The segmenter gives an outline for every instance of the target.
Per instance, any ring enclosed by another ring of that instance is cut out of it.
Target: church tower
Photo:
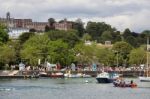
[[[6,16],[7,27],[9,27],[9,28],[14,26],[13,20],[10,16],[10,12],[8,12],[7,11]]]
[[[7,21],[10,21],[10,12],[8,12],[7,11],[6,16]]]

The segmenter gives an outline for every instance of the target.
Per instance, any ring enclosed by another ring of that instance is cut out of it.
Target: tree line
[[[47,61],[51,63],[58,63],[65,67],[65,66],[69,66],[72,63],[80,64],[82,65],[87,64],[91,64],[95,63],[100,65],[109,66],[132,66],[133,64],[137,65],[144,64],[146,60],[146,38],[150,36],[150,31],[145,29],[142,33],[138,33],[132,32],[128,28],[126,29],[122,32],[118,31],[113,27],[110,25],[103,22],[88,22],[86,27],[84,29],[83,23],[82,21],[78,19],[77,21],[73,22],[73,29],[68,31],[58,30],[57,30],[53,28],[53,24],[55,21],[52,17],[50,20],[49,18],[50,25],[45,27],[45,32],[40,34],[35,32],[33,30],[28,33],[22,33],[17,40],[13,40],[9,39],[9,37],[7,33],[7,27],[0,25],[0,69],[4,69],[9,68],[9,66],[14,64],[18,64],[22,61],[29,65],[36,66],[38,65],[38,59],[41,59],[41,63],[43,63]],[[113,45],[108,47],[98,45],[98,43],[104,44],[105,42],[106,41],[111,41]],[[87,45],[86,46],[85,41],[91,41],[92,43],[91,45]]]

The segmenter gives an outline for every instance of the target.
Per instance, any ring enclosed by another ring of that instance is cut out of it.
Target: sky
[[[132,31],[141,33],[144,30],[150,30],[150,0],[0,0],[0,17],[5,17],[7,12],[10,12],[12,18],[32,18],[34,22],[35,21],[42,21],[46,22],[48,18],[55,18],[56,20],[60,20],[66,18],[71,21],[75,21],[77,18],[81,18],[82,20],[85,24],[89,21],[100,22],[105,22],[120,31],[124,31],[124,29],[128,28]]]

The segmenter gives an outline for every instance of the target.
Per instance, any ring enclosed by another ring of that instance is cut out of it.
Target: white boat
[[[148,48],[149,44],[149,38],[147,38],[147,55],[146,53],[147,57],[147,63],[146,72],[146,76],[140,76],[139,79],[141,82],[150,82],[149,71],[148,73],[149,69],[149,65],[148,67],[149,64],[148,61],[149,59],[148,54],[148,50],[149,46]]]
[[[141,77],[143,76],[139,77],[140,81],[143,82],[150,82],[150,77]]]
[[[92,75],[83,74],[82,77],[85,78],[90,78],[91,76]]]
[[[96,78],[99,84],[100,83],[111,83],[118,78],[119,78],[119,75],[115,73],[111,73],[103,72],[99,74],[98,74]]]
[[[65,72],[64,77],[71,78],[81,78],[82,76],[82,74],[80,73],[76,74],[66,73]]]
[[[65,72],[64,77],[69,78],[87,78],[91,77],[91,75],[81,74],[83,73],[72,74],[71,71],[68,71],[68,73],[66,73]]]

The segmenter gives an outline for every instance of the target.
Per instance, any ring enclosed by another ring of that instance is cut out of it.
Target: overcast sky
[[[131,31],[140,32],[144,30],[150,30],[150,0],[0,0],[0,17],[5,17],[6,12],[10,12],[11,13],[11,17],[18,18],[32,18],[34,22],[35,21],[47,21],[48,18],[52,17],[58,20],[61,19],[67,18],[69,20],[76,20],[77,18],[81,18],[83,22],[92,21],[101,22],[105,22],[112,25],[112,26],[117,28],[118,30],[122,31],[126,28],[129,28]]]

